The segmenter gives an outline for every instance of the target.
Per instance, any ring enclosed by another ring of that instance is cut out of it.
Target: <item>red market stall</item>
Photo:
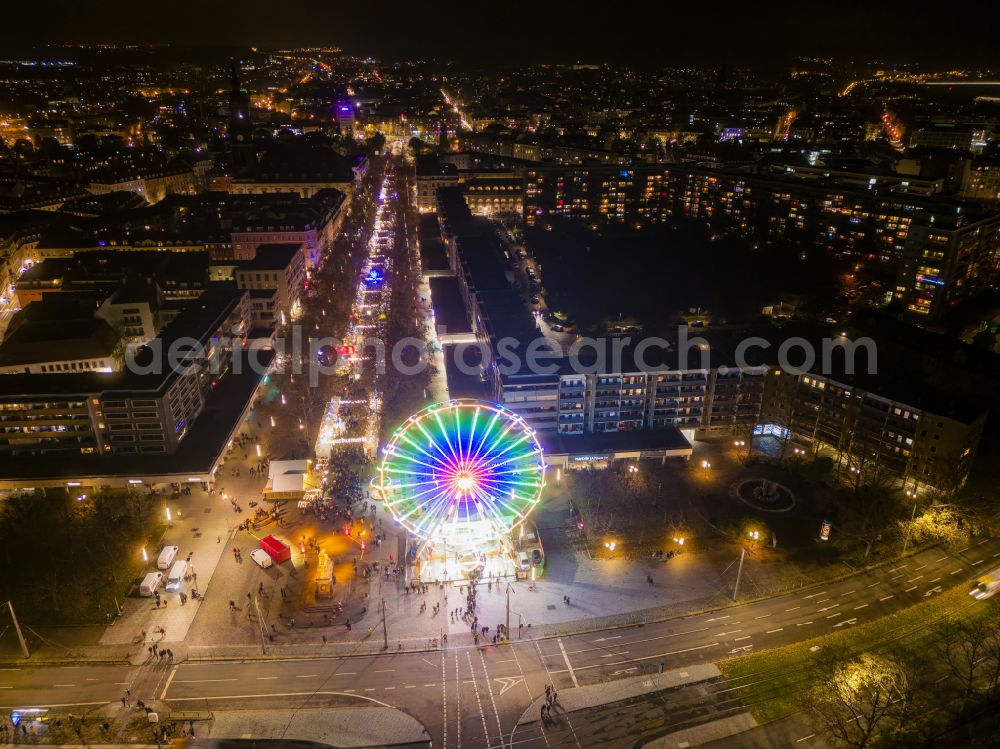
[[[259,547],[267,553],[273,560],[276,564],[280,564],[290,559],[291,554],[290,547],[285,544],[271,535],[269,535],[259,540]]]

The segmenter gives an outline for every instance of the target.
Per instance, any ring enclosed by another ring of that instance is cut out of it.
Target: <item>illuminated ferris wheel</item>
[[[476,400],[452,400],[433,405],[408,418],[396,431],[384,449],[376,484],[389,510],[400,523],[424,542],[476,549],[479,545],[508,538],[538,503],[544,483],[545,468],[541,445],[521,417],[498,405]]]

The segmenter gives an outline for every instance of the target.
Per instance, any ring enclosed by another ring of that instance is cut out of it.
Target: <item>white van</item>
[[[175,546],[166,546],[161,552],[158,558],[157,567],[161,570],[167,570],[174,562],[179,550],[179,546],[173,545]]]
[[[154,595],[163,577],[163,572],[150,572],[145,576],[140,585],[139,591],[141,596],[146,597],[150,597]]]
[[[164,585],[166,590],[179,590],[183,583],[184,577],[187,573],[188,563],[186,560],[178,560],[173,565],[168,575]]]
[[[520,569],[526,571],[530,569],[531,565],[531,558],[529,554],[523,550],[518,553],[518,560]]]

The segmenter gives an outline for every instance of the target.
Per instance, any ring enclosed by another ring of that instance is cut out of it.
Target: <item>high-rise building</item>
[[[355,107],[348,98],[344,97],[339,99],[336,104],[336,119],[342,138],[354,138]]]
[[[962,301],[985,289],[995,279],[1000,248],[1000,214],[975,213],[967,210],[957,210],[951,213],[926,213],[916,215],[910,225],[897,278],[896,296],[902,300],[906,314],[924,320],[936,319]]]

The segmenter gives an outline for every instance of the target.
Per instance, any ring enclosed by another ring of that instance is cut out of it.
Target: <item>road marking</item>
[[[386,670],[377,670],[373,672],[375,673],[391,673],[395,671],[395,669],[388,669]]]
[[[731,631],[718,633],[720,634],[716,636],[722,637],[728,635],[737,633],[743,630],[741,629]]]
[[[896,572],[908,566],[908,564],[904,564],[889,570],[890,573]]]
[[[810,621],[806,622],[799,623],[795,626],[803,626],[810,625],[814,623],[813,621]]]
[[[617,635],[610,637],[605,637],[597,638],[591,642],[603,642],[615,639],[620,639],[623,635]]]
[[[739,637],[734,639],[734,641],[739,641],[749,639],[752,637],[750,636],[742,636],[744,637]]]
[[[789,612],[791,612],[797,610],[801,608],[801,606],[797,606],[789,609],[786,609],[786,613]]]
[[[947,555],[941,557],[936,560],[935,559],[936,563],[946,560],[948,558]]]
[[[911,583],[923,578],[924,576],[925,575],[921,575],[906,581],[907,584]]]
[[[815,603],[820,604],[825,602],[831,600],[830,598],[827,598],[816,601]]]
[[[433,687],[436,685],[433,683],[423,684],[424,687]]]
[[[257,681],[258,680],[275,680],[279,678],[276,676],[266,676],[264,677],[255,677]]]
[[[871,589],[869,588],[875,587],[881,584],[880,582],[876,582],[866,586],[866,589]]]
[[[904,592],[910,592],[916,589],[919,586],[913,586],[911,587],[906,589]]]
[[[824,595],[827,591],[822,591],[803,597],[807,600],[820,595]]]
[[[798,743],[812,738],[816,735],[814,734],[810,734],[808,735],[803,737],[796,740],[796,743]]]
[[[580,686],[579,684],[562,641],[562,638],[557,638],[557,642],[562,653],[568,671],[575,688]]]
[[[929,581],[930,583],[934,583],[939,581],[942,579],[940,576]]]
[[[176,683],[203,683],[220,682],[224,682],[239,681],[235,678],[221,678],[219,679],[193,679],[189,680],[185,679],[180,680],[176,680]]]
[[[972,563],[972,566],[975,566],[980,564],[984,562],[985,560],[983,559],[981,559],[977,561]]]
[[[11,686],[0,686],[0,689],[13,689],[13,687]]]
[[[376,690],[373,688],[365,688],[364,691],[367,692],[371,692]]]
[[[918,571],[921,569],[925,568],[927,565],[926,563],[916,567],[914,571]]]
[[[178,666],[174,666],[169,676],[161,693],[160,698],[161,701],[165,699],[168,690],[172,682],[175,677],[178,670]]]
[[[883,602],[890,599],[894,597],[894,595],[889,595],[879,599],[880,602]]]
[[[647,656],[636,657],[619,663],[603,664],[593,664],[577,667],[573,670],[577,672],[594,668],[626,664],[626,663],[657,659],[680,654],[697,651],[719,646],[720,642],[709,643],[709,644]],[[564,669],[549,671],[550,674],[563,673]],[[636,671],[637,667],[626,670],[629,671]]]
[[[397,687],[393,686],[387,686],[383,688],[387,690],[393,690]]]
[[[405,685],[404,687],[405,689],[409,689],[416,688],[416,685]]]
[[[824,612],[838,607],[842,605],[843,604],[838,603],[830,606],[819,609],[819,612]]]
[[[1000,552],[993,554],[993,558],[1000,557]]]
[[[839,596],[843,597],[854,593],[857,592],[855,588],[849,591],[841,594]]]
[[[776,633],[777,632],[783,631],[784,627],[779,627],[779,628],[766,631],[766,634]]]
[[[766,614],[764,615],[763,615],[755,617],[755,620],[757,620],[770,617],[773,614]]]
[[[478,684],[476,684],[475,678],[473,678],[472,682],[474,686],[474,691],[482,722],[484,732],[484,736],[491,747],[491,742],[489,742],[489,731],[486,716],[479,693]],[[470,652],[467,650],[466,652],[470,674],[475,677],[473,665]]]
[[[300,675],[296,675],[296,678],[314,678],[318,675],[314,674],[304,674]]]
[[[523,676],[512,676],[508,677],[493,677],[493,680],[500,682],[501,686],[499,694],[501,697],[511,688],[519,684],[524,683],[525,680]]]
[[[73,684],[55,684],[54,687],[74,687],[77,685]]]
[[[976,543],[977,547],[978,546],[982,545],[986,543],[991,539],[987,538],[983,540]]]
[[[718,621],[730,618],[731,615],[726,615],[724,616],[716,617],[706,620],[707,622],[711,622]]]
[[[969,547],[965,547],[957,552],[958,553],[962,553],[969,550]]]
[[[485,657],[482,650],[480,650],[480,657],[488,693],[490,698],[497,724],[501,747],[503,746],[503,730],[491,682],[489,676]],[[486,735],[488,736],[488,731]]]
[[[826,619],[829,619],[837,617],[842,615],[842,612],[834,612],[836,613],[827,616]]]
[[[867,607],[868,605],[869,604],[865,604],[858,606],[853,609],[854,610],[856,611]]]
[[[852,618],[845,620],[841,621],[833,625],[835,627],[840,627],[846,625],[852,625],[857,622],[857,618]]]
[[[958,574],[962,572],[963,570],[964,569],[960,568],[948,574],[953,575]]]

